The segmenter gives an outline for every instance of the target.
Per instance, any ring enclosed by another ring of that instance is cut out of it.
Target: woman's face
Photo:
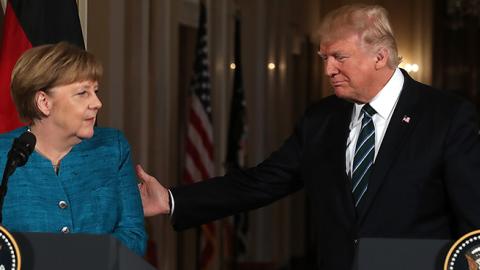
[[[60,132],[65,132],[66,137],[75,136],[80,139],[92,138],[94,132],[93,128],[95,123],[97,114],[102,105],[97,95],[98,89],[98,82],[86,80],[88,81],[75,82],[71,84],[59,86],[52,88],[49,94],[51,105],[50,113],[48,117],[49,121],[53,121],[53,125],[59,128]]]

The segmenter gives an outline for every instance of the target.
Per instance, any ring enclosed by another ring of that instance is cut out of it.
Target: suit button
[[[58,206],[62,209],[64,209],[68,207],[68,204],[64,201],[60,201],[58,204]]]
[[[68,227],[67,226],[63,226],[65,227],[62,227],[61,232],[65,234],[68,234],[70,231]]]

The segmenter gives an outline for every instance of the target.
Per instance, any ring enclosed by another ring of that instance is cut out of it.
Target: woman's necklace
[[[46,158],[47,159],[49,159],[54,170],[57,175],[60,167],[61,159],[56,162],[56,163],[51,160],[46,156],[48,155],[45,155],[41,150],[40,152],[38,148],[34,149],[42,156]]]
[[[59,161],[59,162],[55,164],[53,162],[52,165],[56,174],[58,175],[59,168],[60,166],[60,162],[62,161]]]

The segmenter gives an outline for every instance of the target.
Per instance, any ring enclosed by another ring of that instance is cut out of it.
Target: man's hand
[[[144,213],[145,216],[148,217],[160,214],[170,214],[169,198],[169,194],[168,190],[159,183],[156,178],[146,173],[140,165],[136,165],[136,172],[137,176],[140,180],[140,183],[138,185],[141,196]]]

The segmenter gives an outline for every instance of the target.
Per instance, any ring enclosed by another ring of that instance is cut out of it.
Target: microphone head
[[[28,131],[26,131],[17,138],[15,138],[11,149],[8,154],[8,159],[13,161],[17,167],[25,165],[28,160],[28,158],[33,151],[35,147],[36,142],[36,138],[34,134]]]
[[[35,147],[36,143],[36,139],[35,135],[31,132],[29,131],[25,131],[27,132],[22,133],[18,139],[18,142],[25,146],[28,151],[28,152],[30,155],[33,151]]]

